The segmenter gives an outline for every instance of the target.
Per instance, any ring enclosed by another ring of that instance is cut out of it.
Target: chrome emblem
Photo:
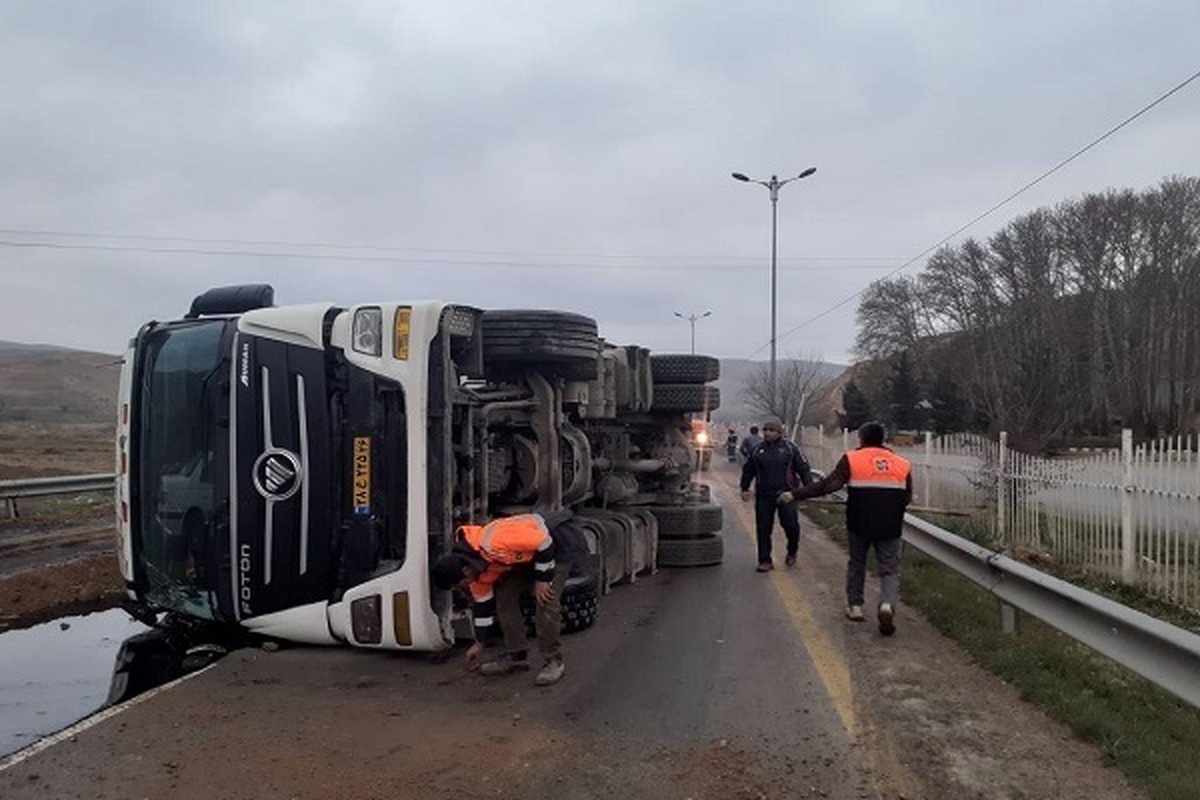
[[[266,500],[279,501],[288,499],[299,489],[302,477],[299,459],[294,453],[280,449],[269,449],[259,456],[253,468],[253,481],[256,489]]]

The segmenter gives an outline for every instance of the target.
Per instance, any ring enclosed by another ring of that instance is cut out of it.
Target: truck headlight
[[[382,313],[379,307],[369,307],[357,309],[353,317],[352,334],[352,349],[356,352],[377,357],[381,355],[382,335]]]
[[[707,445],[709,441],[709,437],[707,433],[703,432],[699,432],[696,437],[697,443],[701,445]]]

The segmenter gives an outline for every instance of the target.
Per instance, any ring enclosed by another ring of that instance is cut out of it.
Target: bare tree
[[[777,418],[791,429],[791,436],[795,436],[807,399],[818,388],[826,382],[824,376],[827,372],[824,361],[817,354],[809,354],[801,358],[788,359],[777,362],[776,396],[773,404],[770,395],[769,363],[757,364],[747,378],[742,390],[742,400],[754,410],[768,417]]]
[[[905,276],[875,281],[865,291],[858,309],[859,331],[856,340],[856,350],[862,356],[868,358],[884,358],[907,349],[932,332],[926,306],[921,300],[918,280]]]
[[[1035,447],[1065,430],[1105,433],[1118,421],[1149,434],[1200,423],[1200,297],[1200,178],[1172,177],[1148,192],[1114,191],[1086,196],[1013,219],[983,244],[973,241],[937,250],[919,278],[882,281],[869,288],[859,306],[859,352],[880,362],[906,352],[913,360],[914,374],[928,387],[951,378],[967,405],[965,417],[1006,429]],[[883,382],[863,376],[867,395],[879,399]]]

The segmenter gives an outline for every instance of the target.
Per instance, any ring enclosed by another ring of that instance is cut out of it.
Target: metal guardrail
[[[910,514],[905,514],[904,538],[909,544],[997,596],[1004,603],[1026,612],[1137,673],[1195,707],[1200,708],[1200,636],[1132,609],[1039,571],[1009,557],[970,542]]]
[[[18,498],[110,490],[114,488],[116,477],[114,473],[101,474],[79,475],[16,480],[0,480],[0,499],[4,500],[8,508],[10,518],[15,519],[19,516],[17,505]]]

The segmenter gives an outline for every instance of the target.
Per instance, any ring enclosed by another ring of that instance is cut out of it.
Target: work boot
[[[535,677],[535,685],[540,686],[548,686],[557,683],[563,676],[565,672],[565,665],[561,656],[546,658],[542,668]]]
[[[853,621],[859,622],[864,621],[864,614],[861,605],[851,605],[847,607],[846,614],[847,618]]]
[[[878,625],[880,633],[885,636],[889,636],[893,635],[895,631],[894,616],[894,610],[891,604],[885,602],[880,604],[878,611]]]
[[[788,553],[785,560],[785,565],[790,568],[795,566],[797,562],[797,553]]]
[[[756,568],[757,572],[767,572],[773,570],[773,563],[769,560],[759,562]]]
[[[480,674],[486,676],[498,676],[507,675],[517,671],[529,670],[530,666],[526,657],[525,653],[505,653],[493,660],[482,664],[479,669]]]

